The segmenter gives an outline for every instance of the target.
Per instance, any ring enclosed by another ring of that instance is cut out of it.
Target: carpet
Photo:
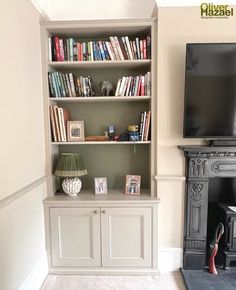
[[[173,273],[159,276],[94,276],[88,276],[66,275],[48,275],[45,281],[40,290],[186,290],[180,273]]]
[[[218,275],[213,275],[207,272],[208,271],[188,270],[181,270],[187,290],[192,290],[236,290],[236,268],[234,269],[233,270],[232,266],[230,271],[226,271],[217,269],[218,273]]]

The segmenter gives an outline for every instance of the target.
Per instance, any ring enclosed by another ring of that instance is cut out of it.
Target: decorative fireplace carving
[[[195,159],[191,159],[191,163],[190,164],[191,168],[190,169],[192,173],[193,176],[205,176],[206,171],[206,167],[207,159],[203,158],[197,158]]]
[[[184,243],[184,256],[183,269],[195,269],[199,270],[204,269],[206,260],[207,227],[208,199],[209,178],[224,177],[236,177],[236,147],[220,147],[198,146],[179,146],[179,148],[185,152],[186,164],[187,169],[186,174],[186,197]]]

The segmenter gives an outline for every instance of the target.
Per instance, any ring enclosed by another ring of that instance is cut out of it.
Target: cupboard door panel
[[[99,209],[95,208],[50,208],[51,230],[52,260],[53,266],[101,266],[100,245],[100,218]]]
[[[152,218],[152,212],[151,208],[103,208],[101,211],[102,239],[102,266],[142,267],[151,267],[151,262]]]

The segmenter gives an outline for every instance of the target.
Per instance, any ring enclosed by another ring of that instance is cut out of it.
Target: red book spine
[[[138,81],[138,87],[137,92],[137,96],[140,96],[141,94],[141,82],[142,76],[139,76]]]
[[[80,61],[80,45],[81,44],[77,43],[77,60]]]
[[[145,38],[143,41],[143,55],[144,59],[147,59],[147,43]]]
[[[56,51],[56,61],[60,61],[60,56],[59,41],[59,37],[56,36],[54,39],[54,43]]]
[[[64,49],[63,43],[63,39],[59,39],[59,47],[60,61],[64,61],[65,60]]]
[[[83,61],[83,45],[84,44],[80,43],[80,61]]]
[[[144,96],[145,94],[145,80],[144,76],[141,76],[141,94],[139,95]]]
[[[144,59],[143,55],[144,57],[143,52],[143,42],[144,41],[140,40],[140,51],[141,59]]]

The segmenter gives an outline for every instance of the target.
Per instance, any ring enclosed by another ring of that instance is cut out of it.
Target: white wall
[[[37,290],[47,274],[47,264],[44,241],[44,220],[42,199],[45,198],[45,193],[46,189],[45,185],[42,185],[29,192],[0,210],[0,230],[1,234],[0,243],[0,289],[5,290],[17,290],[21,288],[23,290]],[[32,274],[33,280],[32,282],[28,282]],[[28,284],[30,284],[30,288],[28,289]]]
[[[38,14],[29,0],[18,1],[16,0],[6,0],[1,3],[0,20],[0,26],[1,44],[0,48],[1,62],[0,78],[1,82],[1,98],[0,115],[1,133],[0,156],[0,178],[1,184],[0,199],[5,197],[26,186],[30,183],[43,176],[45,171],[45,164],[43,136],[42,90],[41,77],[40,42],[39,14]]]
[[[203,141],[197,140],[183,139],[183,115],[185,56],[185,44],[188,42],[236,42],[236,36],[235,32],[236,22],[236,17],[225,19],[201,19],[199,7],[186,7],[182,8],[159,8],[158,13],[158,112],[158,175],[184,176],[185,164],[183,154],[177,147],[178,145],[199,144]],[[184,190],[184,181],[174,181],[166,180],[159,183],[159,195],[162,201],[160,205],[160,247],[182,247],[183,233]]]
[[[0,126],[1,139],[0,148],[0,179],[1,183],[0,198],[0,289],[7,290],[15,290],[20,288],[29,274],[35,275],[34,269],[41,267],[38,278],[42,279],[46,272],[45,259],[43,210],[42,201],[46,191],[44,183],[27,192],[16,200],[13,199],[23,193],[22,188],[26,187],[45,176],[45,166],[44,145],[41,74],[39,14],[29,0],[6,0],[1,2],[0,19],[0,30],[1,44],[0,48],[1,60],[1,69],[0,73],[1,87]],[[26,290],[27,282],[24,286]]]
[[[50,10],[49,15],[51,20],[70,20],[103,19],[116,19],[129,18],[146,17],[150,17],[155,4],[155,0],[115,0],[111,1],[107,0],[89,0],[85,1],[71,0],[49,0]],[[46,1],[44,0],[37,0],[40,1]]]

